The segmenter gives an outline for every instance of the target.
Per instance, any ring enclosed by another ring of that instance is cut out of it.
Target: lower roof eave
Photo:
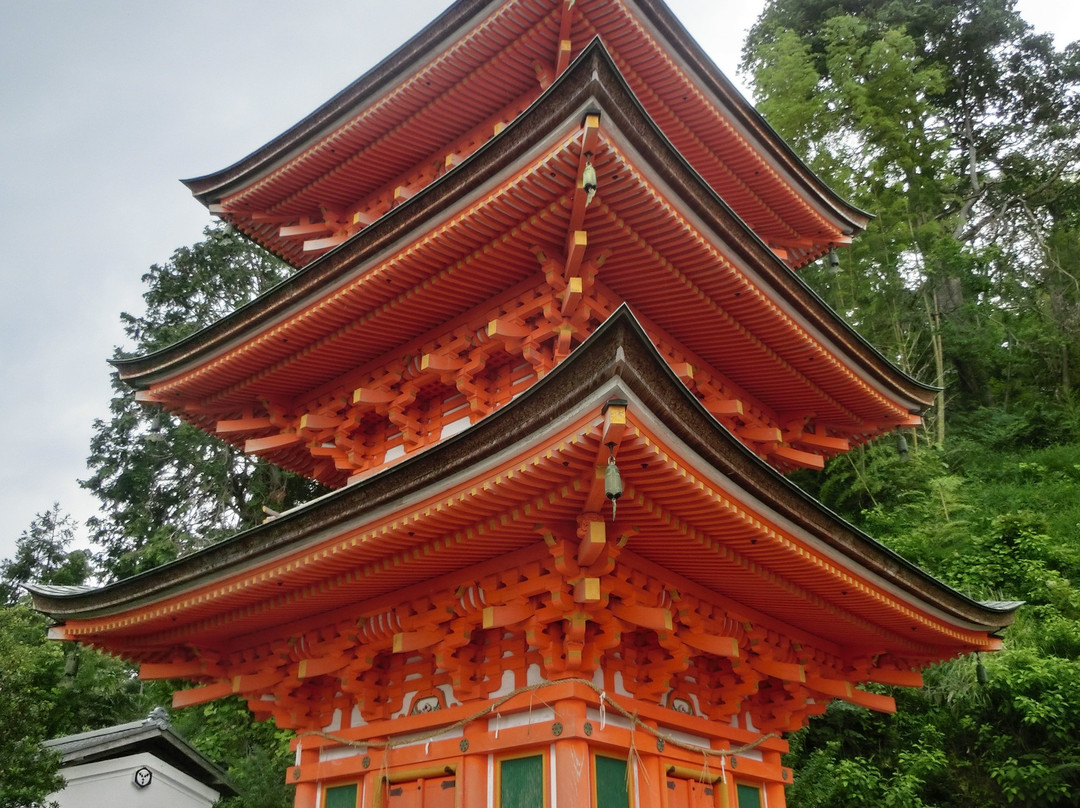
[[[979,603],[952,589],[842,520],[758,458],[708,414],[669,368],[629,310],[624,305],[562,363],[514,401],[460,433],[369,478],[297,508],[279,518],[156,569],[97,589],[29,586],[36,608],[59,621],[89,619],[140,607],[197,586],[228,578],[271,558],[325,541],[346,523],[420,493],[457,475],[469,475],[496,456],[513,454],[534,440],[538,425],[553,424],[576,407],[594,404],[597,393],[610,389],[613,380],[638,400],[668,431],[718,474],[807,534],[837,560],[845,559],[911,600],[915,607],[945,615],[959,627],[993,633],[1010,624],[1017,604],[1011,602]]]

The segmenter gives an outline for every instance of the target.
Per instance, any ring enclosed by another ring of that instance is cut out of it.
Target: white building
[[[64,808],[208,808],[220,798],[237,794],[223,772],[172,730],[164,710],[158,708],[145,720],[57,738],[46,742],[44,747],[62,756],[61,773],[67,782],[64,789],[49,796]]]

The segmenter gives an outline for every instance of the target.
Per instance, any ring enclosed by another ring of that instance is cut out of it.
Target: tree
[[[905,460],[887,440],[834,459],[821,476],[800,479],[827,504],[928,571],[976,599],[1027,601],[998,654],[946,663],[928,671],[921,691],[897,691],[898,715],[882,718],[839,703],[792,740],[791,762],[798,774],[788,799],[793,808],[874,804],[963,808],[987,805],[1071,805],[1080,789],[1080,760],[1072,740],[1080,730],[1080,701],[1074,694],[1080,663],[1080,549],[1074,529],[1080,519],[1075,368],[1080,348],[1080,231],[1078,46],[1059,51],[1023,23],[1010,0],[772,0],[747,40],[744,63],[754,74],[763,113],[829,181],[878,218],[843,256],[840,270],[811,266],[804,274],[833,306],[907,371],[943,386],[930,448],[921,440]]]
[[[75,585],[85,583],[92,575],[90,553],[85,550],[67,550],[75,536],[76,524],[70,515],[61,512],[59,503],[54,503],[50,509],[36,515],[28,529],[24,531],[17,541],[15,557],[0,562],[0,594],[3,604],[12,605],[21,598],[20,584],[37,583],[61,585]]]
[[[25,607],[0,607],[0,656],[5,661],[0,667],[0,724],[4,729],[0,736],[0,808],[21,808],[47,805],[45,798],[63,785],[63,778],[58,774],[59,759],[42,751],[41,743],[49,737],[47,720],[50,709],[50,684],[48,672],[55,669],[63,654],[58,645],[46,646],[43,642],[43,620]]]
[[[96,421],[88,465],[93,473],[82,484],[101,500],[104,515],[89,521],[103,575],[120,579],[166,562],[263,520],[263,505],[279,511],[310,498],[321,489],[316,484],[249,457],[172,416],[136,403],[132,391],[115,379],[110,419]],[[144,277],[146,310],[142,315],[121,314],[135,353],[149,353],[172,343],[219,319],[282,280],[289,270],[285,264],[221,225],[205,229],[203,242],[176,250],[169,262],[153,266]]]
[[[839,312],[853,312],[859,327],[905,369],[945,388],[938,401],[936,440],[943,441],[946,400],[959,408],[961,427],[982,416],[981,407],[1032,407],[1031,389],[1045,406],[1047,393],[1071,427],[1076,421],[1072,374],[1080,344],[1080,299],[1076,277],[1066,259],[1076,251],[1076,179],[1080,165],[1080,47],[1056,51],[1048,37],[1035,35],[1007,0],[772,0],[752,30],[744,52],[744,66],[753,73],[762,112],[828,179],[877,217],[838,272],[810,270],[807,275]]]

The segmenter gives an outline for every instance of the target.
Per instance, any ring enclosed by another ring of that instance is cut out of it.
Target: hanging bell
[[[613,454],[613,450],[610,446],[609,449],[612,453],[609,457],[607,466],[605,470],[605,495],[612,504],[612,519],[615,519],[617,500],[623,495],[623,485],[620,473],[615,461]]]
[[[581,188],[586,191],[586,207],[590,203],[595,195],[597,188],[597,173],[587,153],[585,165],[582,173]]]

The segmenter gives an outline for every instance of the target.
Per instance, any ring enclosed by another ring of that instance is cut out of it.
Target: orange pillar
[[[656,737],[638,727],[634,732],[634,745],[639,755],[639,770],[636,785],[640,799],[640,808],[663,808],[667,805],[664,796],[666,773],[663,759],[657,752]],[[656,725],[652,722],[647,722],[651,727]]]
[[[558,808],[592,808],[593,790],[589,744],[584,740],[577,737],[555,739],[556,793]],[[573,699],[559,702],[555,710],[556,720],[562,723],[564,735],[575,735],[583,732],[586,716],[586,705],[582,700]]]
[[[764,787],[765,799],[768,808],[786,808],[786,787],[784,783],[774,782],[767,782]],[[779,772],[781,769],[781,756],[779,752],[762,750],[762,761]]]
[[[488,787],[488,756],[484,754],[465,754],[462,763],[457,782],[461,795],[460,808],[485,808],[494,803],[493,797],[489,800]],[[477,720],[464,726],[464,738],[470,742],[470,748],[477,748],[481,745],[477,742],[487,733],[486,726]]]
[[[294,799],[294,808],[317,808],[319,794],[319,783],[312,781],[297,784]],[[305,747],[301,746],[299,758],[299,767],[301,772],[311,772],[317,769],[320,756],[319,749],[313,746]]]

